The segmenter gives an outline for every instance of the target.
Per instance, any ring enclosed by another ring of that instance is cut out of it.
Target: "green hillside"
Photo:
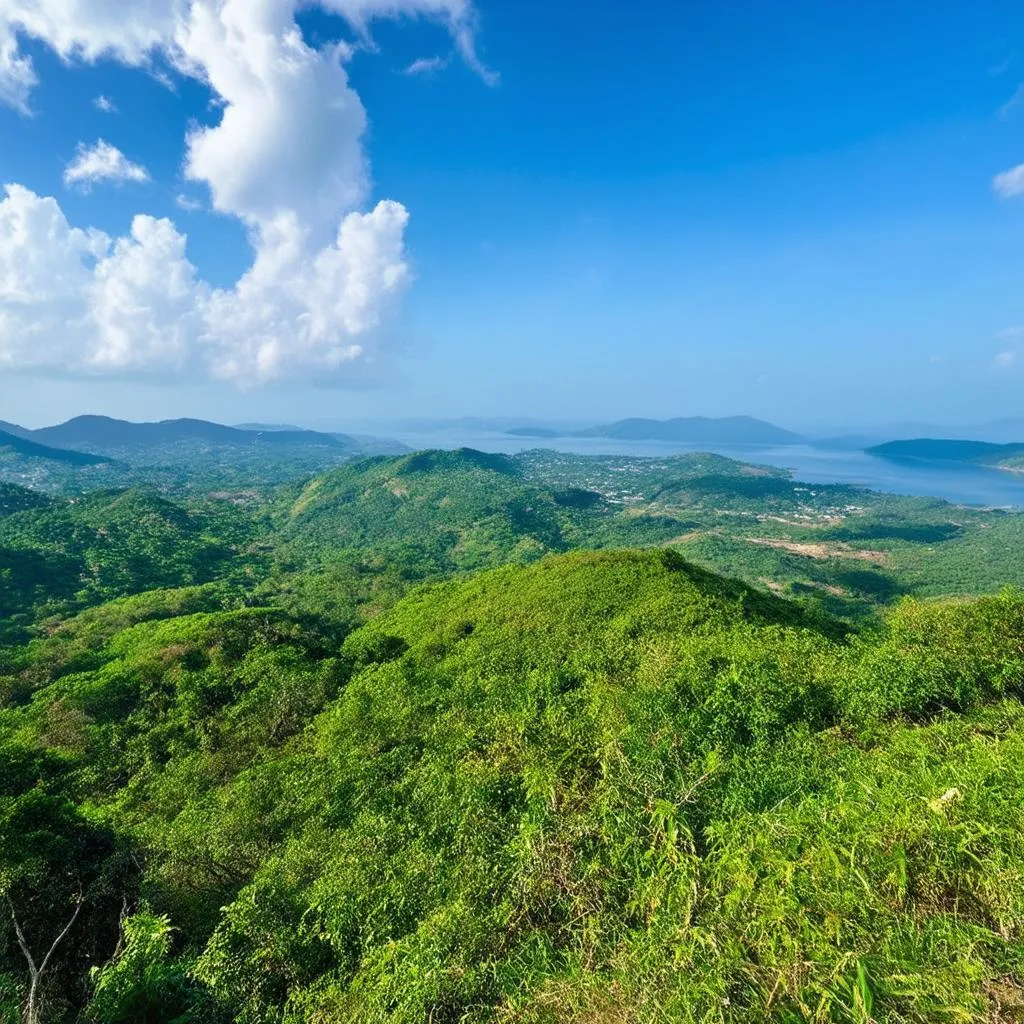
[[[11,699],[0,717],[4,762],[0,862],[12,910],[39,943],[56,933],[80,901],[76,941],[61,946],[48,985],[48,1019],[114,1022],[733,1021],[1012,1021],[1021,1001],[1024,906],[1024,714],[1022,710],[1024,597],[1010,593],[963,604],[904,604],[879,631],[857,636],[788,602],[699,570],[669,551],[562,555],[419,589],[337,645],[332,637],[269,608],[229,609],[214,589],[156,592],[92,609],[24,648],[5,680]],[[0,998],[16,1001],[25,965],[10,931],[0,933]]]
[[[0,517],[0,617],[4,622],[0,635],[29,623],[34,616],[64,612],[123,595],[165,586],[177,586],[211,580],[224,573],[246,526],[196,509],[191,510],[153,495],[136,491],[100,492],[72,501],[49,501],[24,490],[6,488],[0,495],[13,511]]]

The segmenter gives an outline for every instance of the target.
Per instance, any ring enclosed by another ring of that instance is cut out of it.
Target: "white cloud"
[[[204,209],[204,204],[199,200],[182,193],[178,193],[175,198],[175,204],[182,210],[188,213],[195,213]]]
[[[82,297],[87,309],[84,351],[79,352],[83,367],[122,372],[187,369],[198,354],[195,345],[202,331],[202,310],[209,288],[197,282],[195,271],[185,256],[186,240],[169,220],[140,215],[133,219],[130,236],[117,239],[92,271],[90,282]]]
[[[435,56],[430,58],[419,58],[410,63],[405,69],[404,73],[411,76],[420,75],[427,75],[447,68],[449,62],[447,58]]]
[[[997,354],[994,358],[992,364],[993,369],[1000,370],[1007,370],[1012,368],[1017,362],[1017,353],[1012,350],[1006,350]]]
[[[86,281],[85,269],[89,263],[102,257],[108,248],[108,238],[101,232],[87,232],[71,228],[54,198],[41,198],[22,186],[10,185],[6,187],[6,198],[0,202],[0,302],[26,307],[44,304],[51,299],[79,290]]]
[[[1024,337],[1024,326],[1016,325],[1002,329],[995,334],[995,338],[1000,340]]]
[[[186,0],[36,0],[0,0],[0,24],[6,29],[43,41],[64,59],[92,62],[108,56],[133,66],[144,66],[173,34],[174,27]]]
[[[121,151],[101,138],[91,147],[80,143],[74,159],[65,170],[63,179],[66,187],[76,187],[87,192],[93,185],[103,182],[121,183],[126,182],[144,183],[150,180],[150,175],[144,167],[127,159]]]
[[[198,372],[247,383],[286,377],[341,378],[343,366],[373,357],[381,322],[411,276],[404,250],[405,207],[386,201],[363,213],[371,182],[362,142],[368,118],[343,66],[350,49],[343,44],[315,48],[306,42],[294,18],[301,0],[0,0],[0,100],[27,112],[36,73],[17,45],[19,35],[44,42],[69,63],[110,59],[160,75],[166,69],[206,84],[212,95],[210,122],[196,126],[185,140],[184,175],[209,189],[212,207],[247,224],[254,251],[253,265],[232,289],[215,289],[202,281],[186,256],[186,240],[169,221],[137,216],[128,236],[116,239],[70,226],[56,201],[12,185],[0,205],[0,290],[0,365],[115,373]],[[476,56],[476,11],[469,0],[309,0],[343,17],[370,43],[368,29],[374,18],[427,17],[446,24],[463,59],[490,83],[497,79]],[[78,154],[65,179],[82,187],[100,180],[144,180],[148,172],[102,142]],[[191,211],[197,200],[179,195],[178,206]]]
[[[0,102],[10,106],[24,114],[30,113],[29,96],[37,80],[30,59],[20,54],[17,41],[7,25],[0,22]]]
[[[369,213],[348,213],[332,243],[310,255],[304,230],[291,214],[263,230],[254,265],[233,289],[216,289],[199,279],[186,254],[186,239],[169,220],[136,216],[128,236],[112,239],[101,232],[72,229],[55,199],[41,197],[19,186],[8,186],[0,207],[0,366],[16,369],[129,374],[150,373],[201,374],[249,385],[282,378],[331,374],[370,352],[374,331],[411,276],[402,247],[407,215],[400,203],[382,202]]]
[[[999,174],[993,179],[993,190],[1002,198],[1009,198],[1024,194],[1024,164],[1020,164],[1009,170]]]
[[[404,257],[403,237],[408,215],[399,203],[384,201],[368,214],[351,213],[343,219],[335,241],[310,256],[302,228],[291,215],[265,229],[254,265],[233,290],[214,292],[206,309],[207,336],[218,343],[210,358],[213,376],[246,381],[259,381],[290,375],[297,368],[307,375],[333,374],[351,362],[365,356],[390,302],[399,296],[411,275]]]
[[[101,94],[94,99],[93,104],[96,108],[102,112],[110,114],[114,114],[118,112],[117,105],[108,97]]]
[[[494,83],[498,77],[481,63],[476,50],[477,12],[471,0],[129,0],[0,0],[0,100],[26,110],[28,97],[36,79],[30,58],[19,53],[15,38],[17,32],[46,43],[65,60],[93,62],[101,58],[112,58],[131,66],[149,66],[160,53],[179,71],[203,78],[203,68],[189,51],[188,39],[178,36],[198,12],[229,22],[251,16],[251,20],[294,25],[294,11],[301,6],[317,6],[340,15],[367,37],[371,21],[382,18],[424,17],[445,22],[464,60],[488,81]]]
[[[228,0],[217,6],[204,1],[193,3],[188,21],[179,31],[178,40],[184,55],[202,69],[204,77],[223,103],[219,123],[193,131],[188,140],[186,176],[210,186],[214,208],[256,224],[272,221],[283,212],[294,211],[307,226],[336,228],[338,215],[363,201],[368,191],[368,175],[361,142],[367,119],[359,98],[350,87],[345,70],[334,52],[313,50],[304,43],[286,3]]]

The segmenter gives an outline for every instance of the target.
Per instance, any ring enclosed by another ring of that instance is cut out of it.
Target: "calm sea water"
[[[785,468],[792,471],[796,479],[811,483],[836,483],[858,485],[885,492],[908,495],[937,497],[957,503],[997,507],[1024,508],[1024,475],[936,461],[917,460],[898,462],[872,456],[864,452],[838,451],[803,445],[774,447],[730,445],[692,445],[658,441],[628,442],[597,438],[566,438],[544,439],[518,438],[500,434],[461,434],[446,432],[435,434],[400,434],[395,438],[412,447],[452,449],[465,446],[483,451],[512,454],[524,450],[543,448],[575,454],[602,455],[663,456],[696,451],[709,451],[742,461]]]

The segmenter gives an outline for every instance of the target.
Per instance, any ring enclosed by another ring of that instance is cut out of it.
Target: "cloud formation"
[[[365,354],[358,338],[378,327],[391,299],[399,295],[410,274],[403,257],[403,234],[408,216],[400,204],[382,201],[370,213],[348,213],[331,243],[310,256],[304,244],[303,230],[294,218],[283,218],[249,270],[233,289],[215,289],[200,279],[186,255],[186,239],[169,220],[136,215],[129,234],[119,238],[71,227],[56,200],[14,184],[0,203],[0,367],[90,373],[203,375],[248,384],[311,374],[331,374]]]
[[[246,224],[254,251],[253,265],[232,289],[215,289],[203,282],[186,256],[186,239],[169,220],[137,215],[127,236],[116,238],[70,226],[57,201],[12,184],[0,202],[0,367],[119,373],[202,373],[246,383],[301,376],[342,380],[346,366],[372,355],[378,328],[411,276],[403,243],[408,214],[400,202],[384,201],[365,213],[371,182],[363,142],[368,117],[346,74],[346,46],[309,46],[295,20],[298,0],[0,0],[0,100],[28,113],[36,77],[31,61],[17,46],[20,35],[44,42],[67,62],[107,59],[157,72],[165,68],[205,83],[215,100],[212,123],[196,126],[184,141],[184,174],[209,191],[212,208]],[[463,58],[488,81],[494,78],[476,56],[476,12],[468,0],[316,0],[320,7],[340,15],[366,39],[374,18],[429,17],[446,24]],[[147,172],[104,142],[80,150],[65,180],[80,187],[102,180],[143,180]]]
[[[121,151],[101,138],[94,146],[79,145],[75,157],[65,170],[63,178],[65,186],[78,188],[83,191],[89,191],[93,185],[103,182],[121,183],[126,182],[144,183],[150,180],[149,172],[142,166],[127,159]]]

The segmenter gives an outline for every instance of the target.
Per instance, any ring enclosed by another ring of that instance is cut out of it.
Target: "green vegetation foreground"
[[[373,1022],[833,1021],[944,1022],[1020,1020],[1024,999],[1024,708],[1024,597],[1016,593],[956,603],[902,603],[869,635],[692,566],[672,551],[569,554],[418,589],[343,641],[276,610],[227,607],[215,586],[153,592],[89,610],[30,642],[7,671],[0,829],[0,884],[38,970],[37,1007],[44,1021],[281,1023]],[[13,926],[0,933],[0,999],[12,1021],[23,1011],[31,971]],[[72,925],[42,973],[38,963],[70,920]]]

